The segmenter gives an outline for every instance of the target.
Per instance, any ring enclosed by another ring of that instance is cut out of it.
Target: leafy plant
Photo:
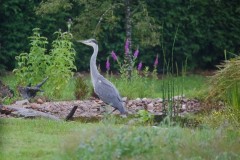
[[[60,97],[61,92],[68,82],[73,75],[73,70],[77,70],[74,64],[75,56],[75,51],[73,47],[73,43],[71,41],[72,37],[71,33],[67,32],[62,33],[61,31],[54,33],[57,35],[57,39],[52,42],[52,48],[49,54],[47,54],[46,44],[48,44],[47,38],[40,35],[40,29],[36,27],[33,31],[33,36],[29,37],[30,39],[30,45],[31,45],[29,53],[21,53],[16,59],[18,63],[18,67],[13,71],[16,75],[18,83],[22,85],[31,84],[35,84],[39,83],[42,79],[42,77],[49,77],[48,81],[44,87],[50,96]]]
[[[33,35],[29,37],[30,41],[30,52],[28,53],[22,53],[18,56],[16,56],[18,67],[12,71],[16,74],[18,83],[22,84],[20,85],[25,85],[30,83],[35,84],[39,83],[46,74],[45,72],[49,64],[47,61],[49,58],[49,56],[45,54],[46,50],[46,46],[48,42],[46,37],[42,37],[39,32],[40,30],[39,28],[35,28],[34,30],[33,28]]]
[[[67,32],[62,33],[60,30],[59,32],[55,32],[55,35],[57,35],[57,39],[52,42],[52,49],[50,52],[48,61],[49,65],[46,70],[46,75],[48,75],[51,87],[54,90],[50,91],[50,95],[54,95],[57,97],[61,96],[60,95],[62,90],[73,75],[73,70],[77,70],[76,69],[74,62],[75,58],[75,53],[76,53],[73,47],[73,43],[71,41],[72,37],[71,33]]]
[[[148,122],[152,123],[150,122],[154,122],[153,121],[154,116],[149,112],[146,110],[139,110],[137,114],[138,119],[139,117],[140,122],[144,123]]]

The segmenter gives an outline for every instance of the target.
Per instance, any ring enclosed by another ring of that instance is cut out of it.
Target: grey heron
[[[119,110],[122,115],[128,114],[127,113],[124,107],[122,99],[118,91],[114,85],[109,81],[102,76],[99,72],[96,65],[96,60],[98,52],[98,44],[96,40],[94,39],[87,39],[89,40],[77,41],[90,46],[92,46],[94,50],[90,60],[90,69],[91,79],[93,86],[95,92],[102,101],[110,105],[115,108],[112,112],[116,111],[114,110]]]

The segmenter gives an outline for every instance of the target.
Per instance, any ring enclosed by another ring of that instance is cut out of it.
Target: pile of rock
[[[33,103],[30,103],[27,101],[16,102],[15,104],[8,106],[4,106],[7,107],[18,108],[18,107],[27,109],[31,110],[31,114],[33,112],[32,110],[44,113],[55,116],[62,119],[67,116],[74,106],[77,106],[77,109],[73,117],[87,117],[91,118],[102,117],[105,113],[110,113],[113,109],[111,106],[107,105],[100,100],[95,98],[87,100],[81,101],[80,100],[74,101],[47,102],[44,102],[40,99]],[[147,98],[139,98],[132,100],[127,100],[127,98],[123,98],[126,108],[129,114],[136,114],[140,110],[146,110],[155,115],[161,115],[165,114],[168,110],[168,106],[172,106],[173,110],[183,116],[188,113],[195,113],[201,110],[201,106],[199,101],[194,99],[189,99],[179,96],[171,98],[170,103],[160,98],[153,99]],[[16,112],[16,109],[11,115],[15,116],[19,116],[23,112]],[[119,114],[119,111],[116,111],[112,114]]]

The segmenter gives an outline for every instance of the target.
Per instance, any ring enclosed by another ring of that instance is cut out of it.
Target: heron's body
[[[119,110],[121,114],[125,114],[126,113],[121,96],[116,88],[111,82],[106,79],[98,72],[96,64],[96,60],[98,52],[98,46],[96,40],[92,39],[88,39],[90,40],[80,41],[85,44],[93,47],[94,51],[91,57],[90,62],[90,69],[91,79],[94,89],[95,92],[103,102],[104,102]]]

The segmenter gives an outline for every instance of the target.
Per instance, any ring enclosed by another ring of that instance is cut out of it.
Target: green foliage
[[[45,54],[46,50],[46,46],[48,42],[46,37],[42,37],[39,32],[40,30],[39,28],[35,28],[34,30],[33,28],[33,36],[29,37],[30,41],[30,52],[28,53],[22,53],[18,56],[16,56],[17,64],[18,64],[18,68],[12,71],[17,75],[17,80],[20,84],[25,85],[30,84],[28,83],[36,84],[40,82],[41,82],[43,77],[46,76],[45,72],[47,67],[49,64],[47,61],[49,57]]]
[[[153,121],[154,116],[149,112],[146,110],[139,110],[137,114],[138,119],[139,117],[140,122],[144,123],[148,122],[152,123]]]
[[[66,18],[69,14],[61,12],[61,13],[42,16],[38,16],[34,13],[36,8],[39,4],[39,0],[35,1],[23,0],[7,0],[1,1],[0,10],[0,21],[1,19],[0,28],[0,72],[5,69],[8,70],[12,70],[16,65],[15,57],[19,55],[22,52],[26,52],[30,49],[28,36],[32,33],[32,29],[37,27],[42,29],[43,35],[47,35],[48,39],[52,39],[51,38],[52,33],[62,27],[66,22]]]
[[[235,109],[240,110],[239,88],[239,83],[240,71],[240,58],[238,55],[238,57],[227,60],[222,64],[218,66],[219,68],[215,75],[211,77],[209,84],[210,85],[209,90],[209,96],[206,98],[210,99],[214,98],[217,99],[221,99],[225,101],[229,106]]]
[[[7,1],[1,1],[0,10],[0,22],[1,20],[0,27],[0,70],[3,69],[10,69],[14,68],[15,63],[14,58],[18,53],[23,51],[26,47],[28,43],[28,41],[26,35],[30,33],[34,17],[33,18],[32,13],[31,11],[34,6],[34,2],[33,1],[23,0],[9,0]],[[24,4],[28,3],[27,8]]]
[[[164,50],[167,59],[171,59],[172,40],[177,27],[178,33],[174,49],[175,59],[179,65],[187,56],[189,61],[188,68],[212,68],[224,58],[222,51],[225,49],[233,53],[239,54],[239,49],[240,19],[236,16],[240,11],[240,5],[239,1],[229,0],[231,1],[220,1],[198,0],[182,1],[174,0],[160,1],[156,0],[146,1],[140,0],[131,4],[133,31],[132,35],[133,39],[133,48],[141,47],[141,58],[147,66],[151,66],[153,56],[157,53],[163,58],[162,49],[159,44],[165,46]],[[100,44],[99,50],[101,55],[106,55],[105,53],[112,50],[117,50],[123,53],[123,47],[122,42],[125,41],[124,8],[124,0],[117,1],[107,0],[103,2],[95,0],[90,1],[82,0],[71,1],[67,0],[49,0],[39,3],[39,1],[17,0],[3,1],[0,7],[1,22],[0,27],[0,41],[1,45],[0,60],[0,70],[14,68],[15,62],[13,58],[21,52],[26,52],[28,45],[27,37],[31,32],[32,28],[36,27],[43,28],[43,33],[49,39],[51,39],[51,34],[59,28],[66,30],[65,24],[69,17],[73,17],[73,27],[72,31],[74,38],[79,39],[94,37],[99,40]],[[78,45],[77,52],[81,53],[81,58],[77,56],[77,66],[78,70],[87,70],[89,67],[89,55],[85,48]],[[98,57],[99,63],[104,64],[106,56]],[[33,12],[36,11],[37,15]]]
[[[16,75],[18,83],[22,85],[31,84],[37,84],[42,81],[42,77],[49,77],[48,82],[43,87],[48,88],[47,93],[50,96],[54,96],[58,98],[61,96],[63,88],[65,87],[70,79],[73,75],[73,70],[77,70],[74,64],[75,52],[73,48],[73,44],[71,41],[72,36],[71,33],[65,32],[64,33],[60,32],[56,32],[57,38],[52,43],[52,48],[49,54],[46,53],[46,45],[48,42],[46,38],[41,36],[38,29],[33,29],[33,36],[30,37],[31,43],[30,41],[31,47],[29,53],[22,53],[16,57],[18,64],[18,68],[15,69],[14,72]]]
[[[75,53],[76,53],[73,47],[73,43],[71,41],[72,37],[71,33],[67,32],[61,33],[63,32],[55,32],[56,36],[57,34],[57,39],[52,42],[52,48],[49,55],[50,56],[48,60],[49,65],[46,70],[46,75],[48,75],[51,87],[53,89],[50,93],[50,95],[54,95],[58,98],[60,96],[63,89],[73,75],[73,70],[77,70],[74,63],[75,59]]]
[[[75,86],[75,91],[74,91],[76,99],[77,99],[81,100],[86,98],[89,92],[88,86],[87,85],[84,81],[82,77],[78,76],[76,79]]]
[[[236,84],[232,84],[234,85],[230,87],[226,92],[226,100],[228,105],[232,107],[232,109],[236,111],[240,111],[240,89],[239,82],[234,83]]]

